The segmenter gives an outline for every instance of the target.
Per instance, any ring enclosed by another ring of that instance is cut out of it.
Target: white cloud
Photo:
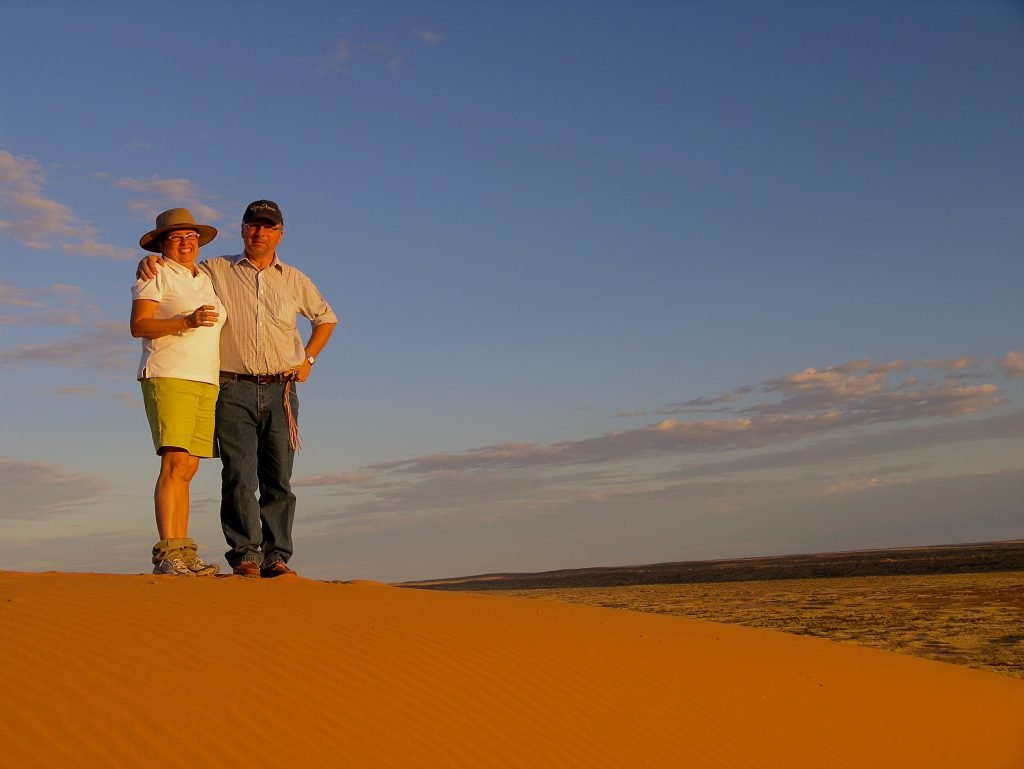
[[[587,472],[574,472],[541,475],[531,471],[521,470],[488,469],[472,473],[440,472],[413,479],[395,478],[377,485],[372,498],[346,505],[345,515],[340,517],[332,513],[321,517],[321,522],[346,528],[389,527],[410,519],[462,517],[475,520],[508,519],[539,515],[556,508],[567,500],[575,500],[595,491],[590,484],[609,483],[614,476]]]
[[[0,313],[0,326],[20,326],[24,325],[41,326],[79,326],[88,322],[86,318],[95,316],[97,310],[85,301],[79,287],[62,284],[53,284],[49,286],[33,288],[26,288],[0,281],[0,307],[15,308],[15,313]]]
[[[38,293],[28,289],[22,288],[0,280],[0,306],[31,307],[39,307],[43,304],[36,298]]]
[[[92,237],[77,243],[67,243],[62,246],[62,251],[70,255],[80,255],[89,257],[119,261],[126,261],[134,259],[138,256],[138,251],[134,249],[115,246],[97,241]]]
[[[366,484],[373,480],[374,476],[370,473],[360,472],[352,472],[348,473],[341,473],[326,475],[310,475],[292,482],[292,486],[317,486],[362,485]]]
[[[444,39],[441,35],[426,29],[420,28],[414,28],[413,33],[425,43],[429,45],[435,45],[440,43]]]
[[[1008,458],[1024,438],[1024,409],[999,409],[1005,397],[991,380],[962,385],[944,379],[949,369],[981,373],[984,363],[969,364],[858,361],[822,369],[808,369],[716,396],[671,404],[681,411],[746,407],[726,417],[680,416],[602,435],[547,444],[511,442],[374,463],[352,471],[311,476],[299,482],[306,487],[304,523],[315,531],[313,553],[323,550],[324,569],[338,568],[338,558],[352,557],[356,569],[375,570],[382,563],[401,563],[406,574],[377,575],[386,578],[473,573],[472,563],[484,563],[486,570],[555,568],[600,563],[607,557],[618,564],[747,555],[1005,538],[1019,523],[1020,466],[1008,459],[1005,473],[968,473],[955,478],[937,478],[949,456],[973,454],[971,443],[1006,441]],[[417,552],[404,552],[402,543],[412,541]]]
[[[1016,351],[1011,351],[999,361],[999,366],[1008,377],[1015,378],[1020,378],[1024,377],[1024,352]]]
[[[729,405],[737,402],[754,391],[754,387],[744,386],[723,395],[711,398],[700,398],[678,403],[671,403],[658,409],[655,413],[661,415],[669,415],[685,413],[696,413],[721,411],[723,406]]]
[[[100,370],[131,370],[138,355],[137,342],[130,337],[126,322],[97,321],[91,324],[91,328],[78,334],[48,342],[35,344],[22,344],[0,350],[0,367],[9,367],[43,363],[53,365],[80,368],[92,368]]]
[[[138,391],[130,392],[123,391],[119,392],[108,392],[92,386],[70,386],[53,389],[54,394],[61,396],[84,397],[96,397],[114,400],[132,408],[140,409],[144,408],[141,397]]]
[[[126,321],[101,320],[99,308],[88,302],[79,287],[65,284],[53,284],[42,287],[27,288],[0,281],[0,307],[13,307],[11,313],[0,313],[0,328],[7,326],[29,327],[34,330],[46,327],[68,327],[64,336],[46,341],[23,343],[0,349],[0,367],[21,367],[39,363],[74,368],[90,368],[102,371],[127,373],[134,369],[138,354],[138,341],[131,338]],[[72,394],[72,390],[60,390],[57,394]],[[115,394],[106,397],[121,398]]]
[[[609,433],[602,436],[546,445],[523,443],[500,444],[454,453],[442,453],[371,465],[369,470],[426,473],[447,470],[471,470],[480,468],[564,466],[573,464],[619,462],[659,456],[752,449],[794,442],[799,440],[853,431],[867,426],[928,418],[950,418],[972,414],[1004,403],[996,385],[957,386],[942,384],[932,387],[887,392],[872,384],[851,388],[855,393],[872,392],[873,396],[824,410],[825,398],[788,399],[781,405],[774,404],[748,409],[749,413],[730,419],[708,420],[687,420],[667,419],[643,427]],[[844,388],[840,398],[849,397],[850,389]]]
[[[0,203],[3,207],[4,218],[0,220],[0,232],[6,232],[33,249],[51,248],[51,240],[55,238],[64,239],[74,238],[77,233],[77,220],[69,207],[44,197],[41,192],[45,182],[45,175],[33,159],[17,157],[5,150],[0,150]]]
[[[977,365],[973,356],[962,356],[955,359],[938,360],[934,359],[924,359],[917,361],[915,365],[922,367],[951,372],[960,372]]]
[[[787,395],[805,395],[810,393],[825,395],[829,400],[857,398],[882,391],[888,382],[890,372],[874,370],[863,369],[859,367],[854,369],[834,368],[819,370],[812,368],[774,380],[766,382],[761,388],[766,392],[780,392]],[[861,370],[865,372],[861,374],[853,373]]]
[[[546,473],[556,473],[585,465],[600,467],[603,478],[617,472],[616,489],[637,479],[657,477],[638,463],[744,452],[725,461],[707,462],[672,474],[679,478],[815,464],[844,456],[867,456],[961,441],[1024,436],[1024,419],[1012,415],[966,422],[961,419],[996,407],[1006,402],[997,385],[990,382],[968,385],[908,377],[894,382],[890,376],[912,364],[857,361],[823,370],[809,369],[763,383],[759,388],[741,387],[719,397],[673,404],[684,409],[731,403],[749,394],[764,399],[781,398],[779,402],[765,402],[747,407],[735,417],[719,419],[665,419],[649,425],[593,437],[548,444],[507,443],[370,464],[358,472],[316,476],[307,485],[340,485],[367,473],[377,475],[375,490],[404,487],[413,478],[447,479],[456,486],[478,476],[493,479],[493,473],[527,472],[534,483]]]
[[[873,476],[854,476],[835,479],[825,484],[821,492],[826,495],[852,494],[874,489],[884,486],[913,482],[908,478],[888,478]]]
[[[137,390],[136,392],[119,392],[111,393],[108,397],[125,405],[135,409],[143,409],[144,405],[140,394]]]
[[[151,567],[148,563],[150,550],[154,537],[139,530],[132,531],[80,532],[67,536],[29,537],[7,535],[0,539],[0,561],[6,569],[21,571],[35,571],[57,569],[63,572],[75,571],[129,573],[148,572]]]
[[[71,208],[45,196],[43,192],[46,182],[45,173],[34,159],[16,156],[6,150],[0,149],[0,232],[13,237],[29,248],[36,250],[48,250],[58,246],[64,253],[107,259],[126,259],[134,257],[134,252],[101,242],[95,226],[75,215]]]
[[[28,314],[0,314],[0,326],[35,326],[46,325],[69,326],[81,325],[85,322],[83,316],[74,310],[49,310],[44,313]]]
[[[331,52],[327,55],[314,67],[314,71],[321,75],[339,74],[344,75],[352,75],[357,64],[367,64],[378,67],[382,66],[393,74],[399,74],[408,67],[405,57],[391,48],[377,43],[355,43],[347,39],[339,41]]]
[[[8,520],[21,519],[42,519],[73,511],[80,506],[110,491],[110,484],[101,479],[91,476],[73,474],[58,466],[43,462],[20,461],[0,456],[0,485],[4,490],[4,503],[0,508],[0,519]]]
[[[219,221],[224,218],[222,214],[206,201],[211,197],[193,180],[179,178],[173,179],[120,177],[114,181],[113,186],[118,189],[128,189],[143,196],[127,201],[127,207],[154,220],[157,213],[170,208],[185,207],[202,223]]]
[[[337,73],[348,74],[350,71],[347,64],[352,60],[352,46],[349,40],[343,39],[337,43],[334,49],[315,69],[317,73],[323,75]]]
[[[73,387],[70,386],[57,388],[53,391],[59,395],[92,396],[100,395],[98,388],[90,386],[81,386]]]
[[[1012,413],[969,420],[956,420],[935,424],[907,426],[882,432],[864,432],[847,435],[828,436],[809,445],[793,449],[785,448],[722,460],[690,464],[676,469],[665,475],[678,478],[722,477],[733,474],[790,468],[807,468],[830,464],[843,464],[891,454],[905,454],[938,446],[989,440],[1024,440],[1024,409]]]

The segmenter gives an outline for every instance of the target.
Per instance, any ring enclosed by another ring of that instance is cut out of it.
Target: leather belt
[[[282,383],[289,381],[292,375],[283,373],[271,374],[260,374],[256,375],[236,373],[232,372],[220,371],[220,377],[235,380],[253,382],[259,384]]]

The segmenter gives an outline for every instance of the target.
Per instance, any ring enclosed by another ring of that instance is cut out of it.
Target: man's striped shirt
[[[218,297],[227,309],[227,319],[221,334],[220,349],[220,370],[248,374],[273,374],[297,368],[305,358],[305,347],[296,324],[298,313],[307,318],[313,326],[338,323],[337,316],[309,278],[299,270],[283,263],[276,254],[270,266],[261,272],[243,255],[213,257],[198,265],[209,274]]]

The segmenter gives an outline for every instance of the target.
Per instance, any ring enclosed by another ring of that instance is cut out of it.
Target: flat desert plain
[[[559,588],[508,591],[501,594],[531,598],[540,598],[708,620],[771,629],[853,643],[988,670],[1024,679],[1024,571],[992,573],[765,580],[716,583],[643,585],[589,588]]]
[[[1024,763],[1024,681],[1005,675],[817,638],[671,616],[492,595],[404,589],[369,583],[328,583],[301,579],[182,578],[123,575],[0,572],[0,650],[6,695],[0,699],[0,754],[4,765],[18,769],[269,766],[302,769],[455,768],[592,769],[1021,769]]]

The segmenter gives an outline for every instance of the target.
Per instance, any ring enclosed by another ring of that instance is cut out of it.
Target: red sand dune
[[[335,584],[302,580],[187,579],[145,576],[0,572],[0,658],[7,690],[0,702],[0,756],[7,767],[258,767],[545,768],[856,769],[1021,769],[1024,765],[1024,680],[828,641],[679,618],[489,596],[400,589],[369,583]]]

